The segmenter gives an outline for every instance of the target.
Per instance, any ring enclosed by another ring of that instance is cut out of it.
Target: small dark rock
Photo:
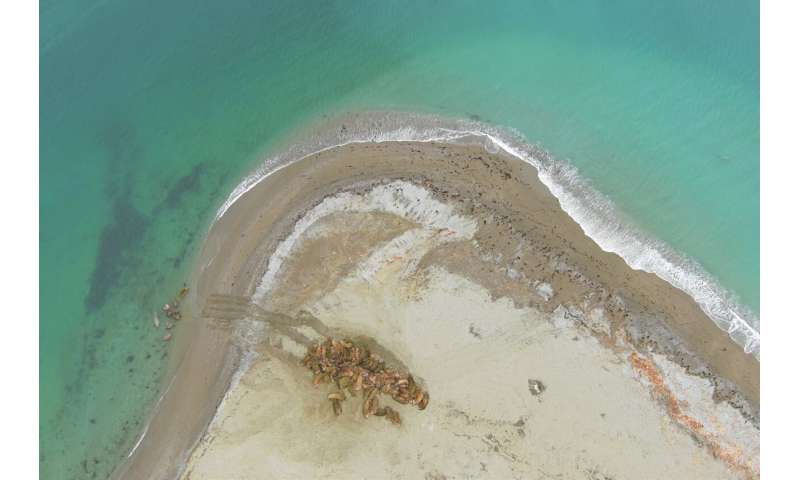
[[[483,337],[482,336],[479,331],[478,331],[474,325],[470,325],[469,329],[469,333],[474,337],[479,339]]]
[[[544,392],[546,388],[543,382],[539,381],[540,380],[528,379],[528,387],[530,392],[533,396],[537,396]]]

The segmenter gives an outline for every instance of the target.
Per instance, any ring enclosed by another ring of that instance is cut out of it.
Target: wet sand
[[[238,200],[212,228],[191,284],[190,313],[193,331],[186,352],[144,438],[119,473],[123,478],[302,478],[309,477],[506,478],[534,476],[564,478],[752,478],[758,475],[759,365],[705,316],[689,296],[651,274],[630,269],[619,256],[602,251],[560,207],[529,165],[503,154],[490,154],[480,147],[422,143],[353,144],[322,152],[275,172]],[[245,319],[225,329],[198,315],[211,292],[250,297],[266,310],[293,315],[305,310],[338,331],[370,336],[388,348],[424,380],[432,395],[428,410],[399,409],[404,421],[402,428],[354,414],[358,401],[346,402],[345,414],[335,419],[321,389],[311,387],[309,373],[268,353],[275,341],[291,350],[291,342],[261,323]],[[250,362],[219,407],[242,357]],[[541,380],[547,390],[533,396],[528,380]]]

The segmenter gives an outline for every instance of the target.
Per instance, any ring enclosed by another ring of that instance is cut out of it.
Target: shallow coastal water
[[[42,478],[103,478],[135,442],[148,409],[158,397],[169,350],[151,323],[152,311],[177,292],[191,267],[193,254],[217,208],[262,154],[288,133],[322,117],[353,111],[395,108],[470,119],[511,128],[570,164],[643,230],[696,261],[752,310],[758,310],[758,3],[729,1],[723,8],[713,2],[582,2],[571,5],[511,2],[489,11],[483,6],[399,2],[389,5],[315,6],[313,13],[290,2],[250,5],[198,6],[193,2],[112,2],[43,2],[41,32],[41,340],[40,466]]]

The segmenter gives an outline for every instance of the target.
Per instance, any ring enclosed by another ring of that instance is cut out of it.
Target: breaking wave
[[[518,132],[476,121],[444,118],[431,115],[390,112],[368,112],[342,116],[315,126],[298,138],[302,139],[279,153],[268,157],[235,188],[217,212],[216,219],[220,218],[234,202],[270,174],[300,159],[322,151],[353,143],[404,141],[429,141],[481,145],[492,154],[503,151],[520,159],[536,168],[540,179],[560,202],[561,206],[603,250],[618,254],[633,268],[653,273],[691,296],[711,319],[748,353],[760,358],[759,318],[716,281],[695,261],[679,253],[663,242],[640,230],[624,217],[609,199],[594,189],[569,162],[555,158],[543,148],[531,144]]]

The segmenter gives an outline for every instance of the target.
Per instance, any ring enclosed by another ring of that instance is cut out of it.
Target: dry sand
[[[426,411],[400,407],[403,426],[357,415],[358,400],[346,401],[343,416],[336,418],[325,400],[326,388],[310,386],[310,372],[268,351],[270,345],[301,353],[302,349],[264,323],[245,318],[224,330],[196,314],[187,350],[142,442],[118,473],[127,478],[347,478],[754,478],[759,468],[758,407],[759,366],[710,321],[687,295],[651,274],[630,269],[618,256],[603,251],[567,216],[530,167],[513,158],[477,147],[422,143],[354,144],[322,152],[274,173],[237,201],[211,230],[193,282],[191,302],[198,313],[211,292],[246,296],[267,310],[293,315],[305,310],[342,334],[370,336],[392,352],[428,387],[432,398]],[[545,391],[534,396],[528,387],[531,380],[543,381]],[[237,365],[240,373],[220,405]]]

